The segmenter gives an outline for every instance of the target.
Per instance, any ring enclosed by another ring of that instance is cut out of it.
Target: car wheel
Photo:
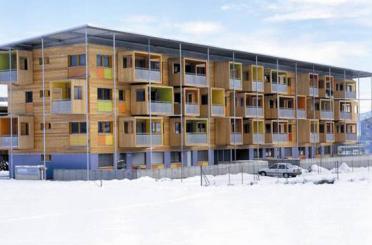
[[[289,176],[289,174],[288,173],[284,173],[283,176],[284,178],[288,178]]]
[[[266,176],[266,172],[260,172],[259,175],[264,176]]]

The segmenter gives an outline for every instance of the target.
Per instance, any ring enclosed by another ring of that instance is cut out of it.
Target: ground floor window
[[[114,163],[113,154],[98,154],[98,167],[101,168],[113,168],[114,164],[112,163]]]

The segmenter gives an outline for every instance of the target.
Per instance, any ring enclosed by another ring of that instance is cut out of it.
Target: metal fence
[[[135,178],[135,171],[129,172],[131,171],[123,170],[90,170],[89,173],[89,180],[102,180],[125,179],[130,179]],[[62,181],[69,181],[88,180],[87,175],[88,171],[87,170],[77,169],[57,169],[53,170],[53,180]]]
[[[328,169],[332,169],[339,165],[340,164],[345,163],[350,167],[352,168],[357,167],[370,167],[372,163],[372,155],[365,155],[361,156],[345,156],[333,157],[323,158],[309,159],[305,159],[300,161],[300,167],[307,169],[311,167],[311,166],[315,164],[324,168]]]

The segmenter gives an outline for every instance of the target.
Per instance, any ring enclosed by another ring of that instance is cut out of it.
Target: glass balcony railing
[[[356,92],[354,91],[345,91],[345,98],[351,99],[355,99],[356,97]]]
[[[223,116],[225,115],[224,110],[224,106],[222,105],[212,105],[212,109],[211,107],[212,111],[211,110],[212,114],[212,115],[217,116]]]
[[[185,105],[185,114],[199,114],[200,112],[200,108],[199,104],[195,104],[187,103]]]
[[[161,74],[159,70],[151,70],[144,68],[135,68],[135,75],[136,79],[141,80],[149,81],[160,82],[161,80]]]
[[[263,117],[263,109],[262,107],[250,106],[246,106],[245,115],[245,117]]]
[[[205,133],[186,133],[186,142],[188,145],[197,144],[207,144],[207,134]]]
[[[10,148],[11,146],[14,147],[18,147],[18,136],[0,136],[0,147],[6,148]]]
[[[319,133],[310,133],[310,143],[318,143],[319,141]]]
[[[272,135],[272,139],[273,143],[279,142],[277,143],[286,142],[287,142],[289,138],[289,135],[286,133],[273,133]]]
[[[150,146],[150,145],[155,146],[162,145],[162,135],[156,134],[151,134],[153,135],[147,134],[143,134],[137,133],[136,136],[136,143],[137,145],[141,145]]]
[[[280,108],[279,111],[279,117],[282,118],[293,118],[295,117],[295,113],[294,109],[284,109]]]
[[[17,70],[1,70],[0,73],[0,82],[12,82],[17,81]]]
[[[253,133],[252,138],[253,143],[256,144],[264,144],[264,134],[257,133]]]
[[[71,113],[72,111],[72,101],[70,100],[55,100],[57,101],[52,101],[52,105],[51,112],[57,114],[62,114]]]
[[[264,90],[264,86],[263,82],[259,81],[253,81],[252,84],[252,89],[251,89],[252,91],[263,92]]]
[[[334,111],[327,111],[323,110],[321,111],[320,112],[320,119],[325,120],[333,120],[334,117],[333,112]]]
[[[305,109],[297,109],[297,118],[300,119],[306,119],[306,113]]]
[[[319,89],[318,88],[310,87],[309,90],[309,96],[318,97],[319,95]]]
[[[355,141],[357,140],[357,134],[355,133],[346,133],[346,140],[350,140]]]
[[[233,144],[241,144],[243,143],[242,134],[238,132],[236,133],[231,133],[230,136],[230,143]]]
[[[333,133],[326,133],[325,138],[326,138],[326,142],[333,142],[335,139],[335,137]]]
[[[242,88],[242,80],[240,79],[231,79],[230,77],[229,85],[230,83],[230,87],[228,87],[232,90],[241,90]]]
[[[152,101],[151,104],[151,113],[156,113],[169,114],[173,114],[173,104],[170,102]]]
[[[185,76],[185,84],[189,85],[200,86],[208,86],[207,81],[207,79],[205,75],[193,74],[187,73]]]
[[[286,93],[288,92],[288,86],[284,84],[280,84],[274,83],[272,85],[272,90],[273,92]]]

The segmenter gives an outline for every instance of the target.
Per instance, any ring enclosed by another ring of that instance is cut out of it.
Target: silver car
[[[296,176],[301,174],[301,170],[300,168],[289,163],[277,163],[270,165],[270,167],[261,169],[257,172],[261,175],[264,176],[283,177],[285,178],[292,177],[296,177]]]

